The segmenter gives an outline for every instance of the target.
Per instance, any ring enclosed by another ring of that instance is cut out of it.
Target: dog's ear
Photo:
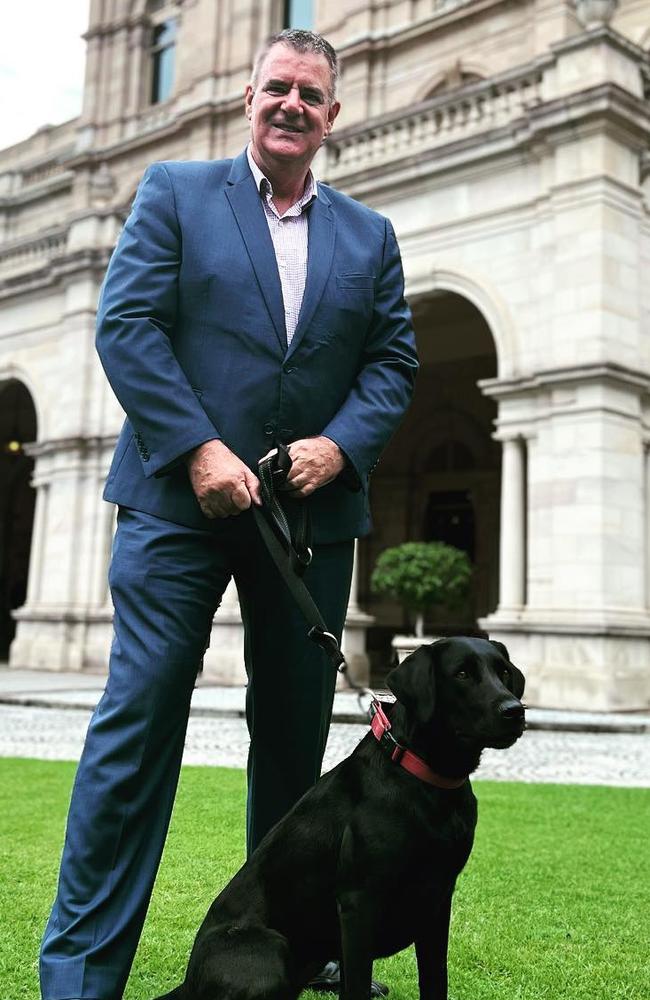
[[[511,662],[509,653],[506,646],[502,643],[498,641],[490,639],[490,643],[496,648],[507,661],[511,668],[512,683],[511,687],[512,691],[516,698],[520,699],[523,694],[525,686],[525,678],[522,672]]]
[[[497,649],[506,660],[508,662],[510,662],[510,656],[506,646],[501,642],[496,640],[490,639],[490,643]]]
[[[424,723],[431,719],[435,705],[434,655],[432,651],[432,644],[420,646],[388,674],[386,681],[387,685],[397,699],[417,722]]]

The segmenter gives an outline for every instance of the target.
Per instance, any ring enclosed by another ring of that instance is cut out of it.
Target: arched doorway
[[[433,612],[427,618],[427,630],[436,634],[454,634],[477,630],[477,619],[495,609],[498,599],[499,516],[501,448],[492,438],[497,405],[480,391],[479,381],[497,376],[496,344],[480,310],[464,296],[450,292],[438,292],[411,302],[421,364],[413,403],[406,418],[385,453],[371,483],[371,499],[374,521],[373,534],[359,544],[359,603],[376,619],[367,636],[371,668],[379,679],[389,660],[391,635],[410,626],[399,606],[370,592],[370,573],[380,551],[407,540],[440,540],[466,551],[474,566],[472,592],[465,606],[454,612],[453,619]]]
[[[35,491],[31,484],[34,462],[25,452],[24,444],[35,441],[37,430],[35,409],[30,393],[23,383],[15,378],[0,383],[0,661],[6,661],[15,632],[15,625],[11,612],[26,601],[28,572],[35,499]]]

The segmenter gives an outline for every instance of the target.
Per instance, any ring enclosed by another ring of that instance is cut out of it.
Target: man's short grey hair
[[[309,52],[321,55],[326,59],[330,68],[330,77],[331,81],[328,95],[331,104],[335,100],[338,75],[338,57],[332,45],[322,36],[316,33],[305,29],[288,28],[268,37],[258,51],[254,61],[251,82],[253,89],[257,88],[259,81],[259,73],[262,65],[271,48],[277,44],[284,44],[301,53]]]

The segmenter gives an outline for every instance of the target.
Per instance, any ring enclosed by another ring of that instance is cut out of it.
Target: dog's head
[[[388,674],[387,685],[406,711],[409,718],[417,727],[427,727],[432,723],[459,744],[478,749],[485,747],[505,748],[513,744],[522,734],[525,724],[525,714],[521,699],[525,683],[524,675],[510,660],[506,647],[500,642],[478,638],[454,637],[420,647]]]

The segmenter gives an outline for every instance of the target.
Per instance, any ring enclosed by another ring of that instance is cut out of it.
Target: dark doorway
[[[0,660],[7,660],[10,646],[15,634],[15,623],[12,617],[12,611],[24,604],[26,600],[32,530],[35,501],[35,491],[31,484],[34,462],[26,453],[24,445],[36,439],[36,414],[30,393],[21,381],[12,379],[0,384]]]
[[[478,620],[495,609],[498,597],[499,511],[501,465],[501,445],[493,439],[496,403],[481,392],[480,381],[497,376],[497,361],[494,338],[484,317],[472,303],[458,294],[442,292],[412,303],[421,366],[412,406],[381,459],[370,486],[375,530],[359,544],[359,604],[376,619],[367,632],[367,647],[371,662],[371,675],[381,679],[390,660],[392,635],[409,629],[413,619],[395,602],[371,592],[370,581],[372,570],[381,551],[406,541],[442,541],[467,552],[473,566],[471,591],[463,607],[431,609],[424,627],[433,635],[477,631]]]
[[[475,558],[475,526],[474,509],[469,490],[444,490],[431,493],[426,507],[423,541],[439,541],[465,551],[473,563]]]

